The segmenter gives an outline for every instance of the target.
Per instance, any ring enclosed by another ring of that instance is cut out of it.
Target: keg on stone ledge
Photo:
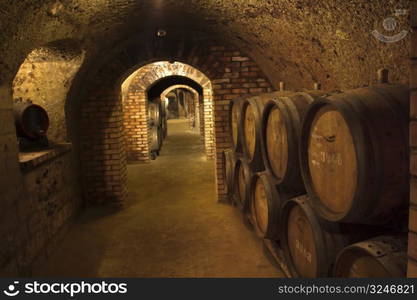
[[[45,109],[38,105],[34,104],[30,102],[20,102],[13,105],[15,120],[16,131],[18,136],[27,138],[31,140],[36,140],[42,138],[46,136],[49,125],[49,118],[47,113]]]
[[[310,204],[310,200],[306,195],[288,200],[283,206],[281,214],[281,237],[280,242],[287,263],[290,271],[294,277],[316,278],[327,277],[331,276],[334,263],[338,253],[344,248],[349,245],[381,234],[385,232],[385,228],[366,225],[350,224],[344,224],[320,220],[316,215]]]
[[[334,277],[353,278],[401,278],[406,277],[407,265],[407,234],[395,235],[381,236],[377,237],[351,245],[341,250],[337,257],[335,264],[333,273]]]
[[[300,150],[300,160],[304,182],[316,212],[323,219],[340,222],[381,224],[390,220],[396,211],[408,208],[409,174],[408,128],[409,94],[407,86],[380,84],[375,86],[347,91],[314,101],[307,112],[302,128]]]

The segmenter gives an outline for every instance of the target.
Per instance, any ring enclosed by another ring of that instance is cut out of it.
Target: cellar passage
[[[5,277],[32,276],[47,264],[49,272],[66,273],[57,265],[64,260],[60,254],[71,251],[79,261],[88,261],[78,274],[96,276],[127,274],[146,276],[362,276],[417,276],[416,177],[417,130],[416,95],[416,34],[415,1],[336,1],[282,0],[278,1],[150,0],[26,0],[2,2],[0,6],[0,250],[0,275]],[[139,259],[132,265],[143,271],[133,274],[123,253],[136,251],[142,255],[155,254],[149,262]],[[176,264],[200,251],[198,244],[206,246],[208,252],[174,272]],[[241,256],[229,272],[220,267],[238,247]],[[367,245],[377,248],[389,257],[388,267],[376,257]],[[262,246],[281,270],[271,268],[260,254]],[[341,231],[341,239],[331,244],[333,230]],[[156,224],[162,218],[179,226],[170,229],[168,223]],[[96,250],[94,258],[88,256],[89,246]],[[179,256],[166,256],[170,249]],[[96,237],[89,240],[84,231]]]

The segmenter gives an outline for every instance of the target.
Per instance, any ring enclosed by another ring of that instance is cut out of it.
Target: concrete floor
[[[282,273],[265,257],[260,240],[243,225],[241,214],[233,207],[222,204],[217,204],[215,198],[214,161],[207,161],[202,151],[198,135],[188,130],[186,120],[171,120],[169,124],[169,137],[165,142],[160,157],[150,163],[128,165],[129,199],[125,209],[114,213],[105,208],[92,208],[84,212],[71,229],[68,235],[45,266],[34,276],[91,277],[283,277]]]

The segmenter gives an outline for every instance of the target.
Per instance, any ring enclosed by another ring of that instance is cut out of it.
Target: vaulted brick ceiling
[[[309,0],[279,0],[275,1],[257,0],[222,1],[218,0],[68,0],[53,1],[31,0],[7,0],[0,4],[1,29],[0,38],[0,79],[11,79],[27,54],[34,48],[60,40],[69,40],[87,52],[86,63],[91,62],[107,53],[116,46],[138,34],[155,35],[158,29],[166,29],[168,37],[172,30],[187,30],[194,37],[210,35],[231,43],[254,58],[275,85],[282,80],[294,88],[307,88],[314,81],[320,81],[327,88],[346,88],[369,84],[372,80],[376,69],[383,67],[390,68],[392,81],[408,82],[408,37],[399,42],[389,44],[380,42],[372,36],[371,31],[375,29],[382,31],[382,20],[399,8],[408,8],[410,1],[375,0],[371,1],[359,0],[346,1],[340,0],[313,1]],[[408,29],[408,17],[399,17],[398,29]],[[143,51],[146,51],[146,40],[143,40]]]

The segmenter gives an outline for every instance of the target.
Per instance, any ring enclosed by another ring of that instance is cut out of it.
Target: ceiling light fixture
[[[167,33],[166,30],[160,29],[157,31],[157,36],[160,37],[162,37],[166,36]]]

